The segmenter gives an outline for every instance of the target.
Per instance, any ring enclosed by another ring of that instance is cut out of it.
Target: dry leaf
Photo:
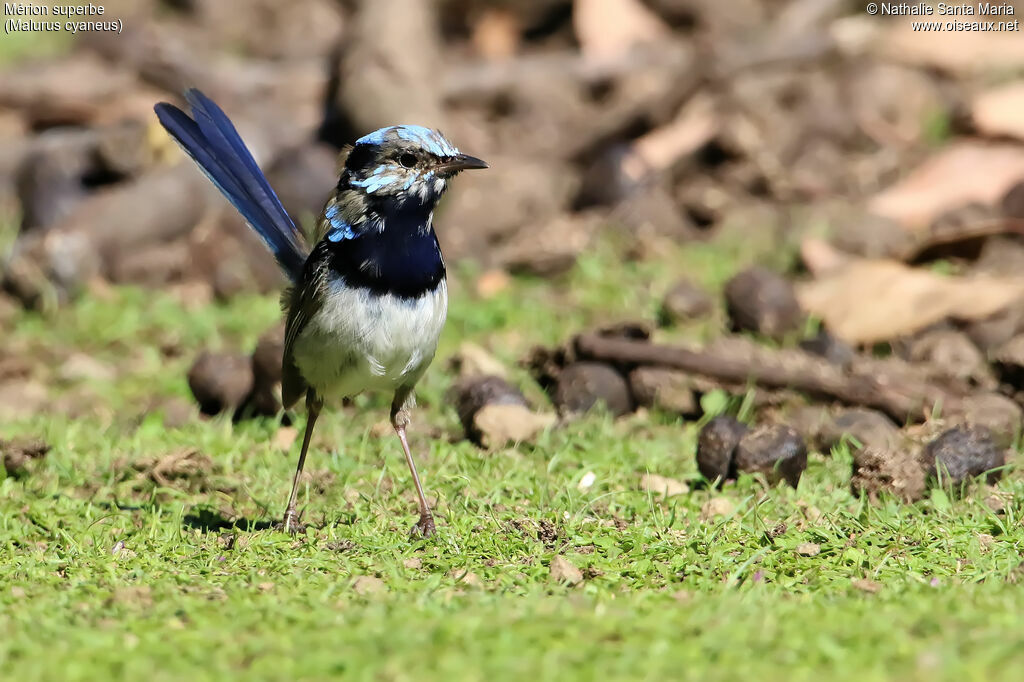
[[[639,44],[655,42],[670,35],[670,30],[659,17],[648,9],[638,0],[576,0],[573,13],[574,29],[584,54],[606,57],[619,55]]]
[[[1013,145],[990,145],[977,142],[956,142],[949,145],[907,175],[904,179],[873,197],[868,204],[869,211],[898,222],[911,229],[926,228],[939,216],[945,212],[973,202],[992,204],[998,201],[1006,191],[1024,176],[1024,147]]]
[[[1016,81],[979,94],[970,105],[971,116],[975,127],[981,134],[992,137],[1011,137],[1024,140],[1024,118],[1020,115],[1024,108],[1024,81]]]
[[[868,344],[910,334],[944,319],[976,320],[985,318],[1005,308],[1024,296],[1024,277],[944,277],[927,270],[915,269],[895,261],[881,260],[857,260],[823,277],[797,286],[797,297],[804,310],[822,319],[831,331],[847,342]]]

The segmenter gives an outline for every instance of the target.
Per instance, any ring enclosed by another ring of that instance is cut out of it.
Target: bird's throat
[[[413,201],[400,202],[384,202],[372,207],[376,220],[364,222],[365,228],[354,238],[332,245],[329,264],[332,271],[352,287],[363,287],[380,294],[391,294],[400,298],[416,298],[434,290],[445,277],[445,267],[432,223],[432,206]]]

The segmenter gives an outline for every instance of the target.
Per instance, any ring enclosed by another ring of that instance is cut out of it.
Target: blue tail
[[[293,282],[299,279],[307,256],[300,233],[284,208],[226,114],[211,100],[197,89],[190,89],[184,94],[195,118],[190,118],[185,112],[171,104],[162,102],[155,105],[154,109],[161,124],[256,231],[267,245],[286,274]]]

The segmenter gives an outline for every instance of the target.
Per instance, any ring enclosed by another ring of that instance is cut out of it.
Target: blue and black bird
[[[403,448],[419,498],[420,518],[412,530],[428,537],[436,528],[406,437],[410,409],[414,404],[414,387],[432,361],[447,312],[446,269],[433,226],[433,212],[450,179],[462,170],[488,167],[484,161],[462,153],[436,130],[408,124],[383,128],[358,139],[349,150],[337,184],[318,221],[315,243],[310,250],[224,111],[201,92],[193,88],[185,94],[192,116],[166,102],[154,106],[162,125],[262,238],[293,285],[281,297],[287,315],[283,357],[282,402],[287,410],[305,395],[308,416],[300,455],[283,521],[284,530],[295,532],[299,527],[296,502],[297,489],[314,426],[325,400],[336,400],[370,390],[392,394],[391,421]]]

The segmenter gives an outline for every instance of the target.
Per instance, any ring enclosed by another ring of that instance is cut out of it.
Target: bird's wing
[[[326,283],[327,264],[326,257],[326,247],[321,243],[315,247],[308,260],[303,275],[297,284],[285,292],[283,299],[287,312],[282,370],[282,402],[286,409],[295,404],[305,393],[309,385],[294,362],[294,346],[301,333],[323,305]]]

